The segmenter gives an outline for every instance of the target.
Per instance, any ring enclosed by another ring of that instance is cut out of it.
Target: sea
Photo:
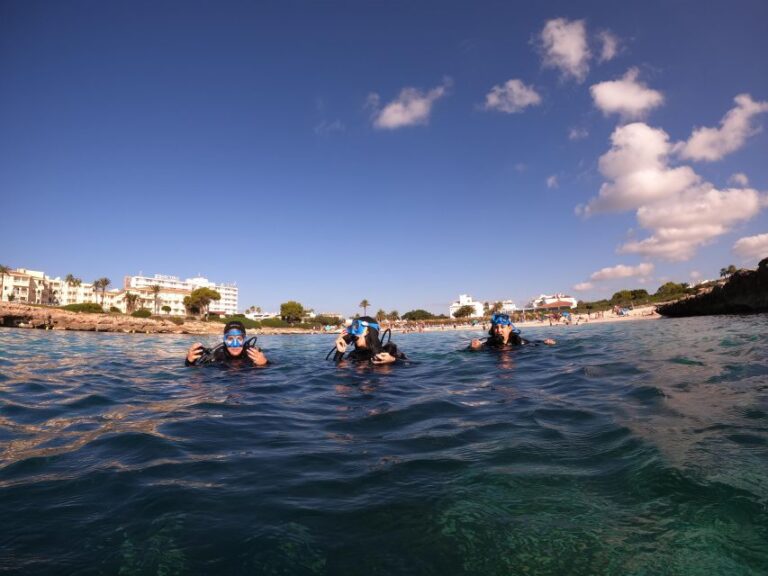
[[[259,341],[273,363],[265,368],[184,367],[183,358],[196,337],[0,329],[0,574],[155,575],[199,574],[318,575],[768,575],[768,315],[634,321],[525,329],[528,339],[556,338],[556,346],[529,346],[506,352],[467,352],[468,340],[482,332],[445,332],[393,336],[410,360],[383,367],[336,365],[324,358],[333,345],[333,335],[262,336]]]

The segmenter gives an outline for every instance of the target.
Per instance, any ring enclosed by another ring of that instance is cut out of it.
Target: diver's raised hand
[[[474,350],[478,350],[483,347],[482,346],[482,341],[479,339],[473,339],[470,344],[470,349]]]
[[[346,351],[347,343],[345,337],[347,334],[346,330],[344,330],[335,341],[335,345],[338,352],[343,353]]]
[[[260,348],[249,348],[247,351],[248,356],[254,364],[258,366],[262,366],[267,365],[268,361],[266,357]]]
[[[380,352],[374,356],[370,361],[374,364],[387,364],[395,362],[396,358],[387,352]]]
[[[187,354],[186,358],[189,363],[193,363],[197,361],[203,353],[203,347],[202,343],[198,342],[190,347]]]

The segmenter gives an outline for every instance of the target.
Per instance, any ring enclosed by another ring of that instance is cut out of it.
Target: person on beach
[[[354,320],[350,326],[341,332],[335,343],[336,351],[333,359],[338,362],[342,360],[349,344],[354,344],[354,349],[347,354],[346,359],[357,362],[368,362],[375,365],[390,364],[402,359],[406,359],[405,353],[399,352],[396,345],[389,340],[385,345],[379,335],[380,325],[370,316],[364,316]]]
[[[505,349],[529,344],[538,345],[536,344],[555,345],[557,341],[550,339],[531,341],[527,340],[521,337],[518,329],[516,329],[507,314],[494,314],[491,320],[491,327],[489,331],[489,337],[483,341],[479,339],[473,339],[470,344],[469,349],[473,351],[487,349]]]
[[[201,342],[194,343],[188,351],[185,361],[186,366],[213,364],[238,364],[249,363],[256,366],[264,366],[268,364],[268,360],[260,348],[255,345],[255,337],[246,340],[246,329],[240,321],[231,321],[225,325],[224,330],[223,343],[212,349],[204,348]]]

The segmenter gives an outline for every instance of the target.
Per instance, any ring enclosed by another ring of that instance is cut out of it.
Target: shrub
[[[111,314],[112,313],[122,313],[122,311],[118,308],[114,306],[111,306],[109,310]]]
[[[78,303],[74,304],[70,304],[62,307],[62,309],[75,312],[98,313],[104,313],[103,308],[99,304],[93,303]]]
[[[185,320],[181,317],[175,316],[171,317],[163,318],[170,321],[176,325],[183,325]]]
[[[261,321],[261,326],[265,327],[274,328],[280,328],[289,327],[292,325],[287,322],[281,319],[277,318],[266,318]]]
[[[153,315],[152,314],[150,310],[144,309],[139,309],[141,310],[134,311],[131,315],[132,317],[141,318],[148,318]]]
[[[237,315],[222,317],[212,317],[208,320],[225,324],[231,321],[238,321],[242,323],[246,329],[256,329],[261,327],[262,323],[247,318],[241,314],[235,314]]]

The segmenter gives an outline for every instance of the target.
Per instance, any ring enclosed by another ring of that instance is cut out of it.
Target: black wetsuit
[[[524,339],[517,334],[511,333],[509,338],[506,344],[504,343],[503,338],[496,336],[489,337],[483,344],[483,348],[501,349],[529,344],[530,342]]]
[[[247,352],[250,346],[245,346],[242,352],[237,357],[230,354],[226,346],[220,345],[213,349],[210,355],[203,354],[203,356],[192,362],[185,358],[185,366],[195,366],[213,364],[221,364],[240,365],[242,364],[253,365],[253,362],[247,354]]]
[[[395,358],[399,360],[407,358],[405,354],[398,351],[397,346],[393,343],[388,343],[376,350],[369,348],[356,348],[347,354],[345,358],[348,360],[355,362],[371,362],[378,353],[387,352]]]

